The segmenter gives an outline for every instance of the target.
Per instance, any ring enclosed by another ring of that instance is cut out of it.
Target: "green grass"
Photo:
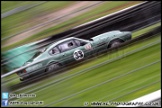
[[[90,102],[102,100],[104,102],[111,101],[109,100],[118,101],[129,101],[154,91],[160,89],[160,81],[159,82],[159,83],[155,85],[151,85],[142,89],[138,90],[138,89],[153,82],[160,80],[160,69],[161,68],[157,69],[157,67],[160,67],[160,63],[151,66],[146,69],[146,68],[123,77],[109,82],[83,93],[72,97],[73,98],[69,98],[66,100],[50,106],[83,106],[83,103],[86,101]],[[108,74],[104,76],[107,76],[107,79],[111,79],[115,77],[109,77],[112,75]],[[99,84],[93,79],[92,79],[88,81],[90,82],[91,81],[95,83],[93,84]],[[106,72],[109,73],[113,74],[110,69],[109,71]],[[68,87],[71,89],[75,88],[72,86],[73,87]],[[101,79],[97,77],[96,77],[97,80]],[[117,97],[121,97],[116,99],[113,99]],[[132,92],[132,93],[128,94],[128,92]],[[121,96],[125,94],[129,95]],[[101,99],[104,97],[106,97],[105,99]],[[103,71],[97,71],[100,72],[105,72]],[[54,89],[54,87],[52,88],[51,86],[51,89]],[[137,89],[137,91],[133,92],[135,90]],[[100,69],[103,68],[102,66]],[[147,70],[151,69],[150,71]],[[113,72],[117,72],[117,69],[116,71]],[[120,76],[122,74],[121,72]],[[40,92],[43,93],[43,92],[44,91]],[[115,63],[114,65],[116,66]],[[97,76],[99,75],[94,75]],[[63,84],[62,86],[64,86]],[[81,84],[80,86],[82,86]],[[93,71],[94,73],[94,70]],[[120,91],[122,92],[119,92]]]
[[[55,2],[51,1],[49,1],[47,2],[42,4],[31,9],[21,12],[18,13],[2,19],[2,25],[1,23],[2,30],[3,32],[1,33],[2,37],[3,38],[10,35],[15,34],[21,31],[27,29],[25,28],[31,27],[35,24],[40,23],[38,22],[33,22],[32,24],[27,21],[32,21],[35,17],[39,17],[41,15],[46,15],[48,13],[52,12],[70,5],[75,2],[71,1],[53,1]],[[34,2],[30,2],[30,4],[36,3]],[[15,1],[14,3],[16,4]],[[23,1],[22,3],[24,3]],[[9,5],[11,5],[10,3]]]
[[[159,23],[154,24],[151,26],[146,27],[145,29],[141,29],[136,31],[132,33],[133,38],[139,36],[139,35],[142,33],[140,32],[145,33],[151,30],[152,29],[157,28],[155,27],[161,26],[161,22],[157,22]]]
[[[13,44],[13,47],[12,45],[8,46],[8,48],[12,48],[16,46],[23,45],[21,44],[27,43],[33,41],[39,40],[54,34],[56,34],[63,31],[68,30],[68,29],[84,23],[95,19],[103,16],[114,12],[130,6],[133,5],[137,4],[138,3],[142,1],[136,1],[132,2],[128,1],[121,1],[119,2],[106,2],[100,6],[94,9],[92,9],[92,10],[82,14],[69,20],[62,23],[53,27],[47,29],[35,34],[19,42]],[[3,31],[6,31],[6,32],[3,33],[7,35],[8,35],[6,29],[5,29],[5,25],[8,25],[6,24],[1,28],[4,29]],[[25,26],[21,27],[22,26],[19,26],[21,29],[25,27],[26,28]],[[15,28],[13,29],[11,30],[15,31],[14,29],[17,29]],[[18,20],[17,18],[16,20]]]
[[[23,6],[36,4],[41,2],[39,1],[34,1],[36,2],[30,1],[24,1],[26,2],[22,1],[1,1],[1,13],[4,13],[18,7]]]
[[[116,101],[129,101],[138,97],[146,94],[152,92],[161,88],[160,83],[157,83],[153,85],[151,83],[155,82],[160,80],[160,62],[157,63],[133,72],[129,74],[125,75],[124,74],[141,67],[156,61],[160,59],[160,47],[161,47],[160,43],[145,49],[139,52],[135,53],[123,58],[108,64],[103,65],[97,68],[87,71],[83,74],[74,77],[65,81],[53,84],[52,85],[47,87],[47,88],[37,92],[37,91],[31,93],[36,93],[37,97],[33,100],[38,101],[43,100],[45,104],[48,104],[52,102],[56,102],[57,103],[50,106],[83,106],[84,102],[87,101],[89,102],[102,100],[105,101],[113,100]],[[97,57],[99,58],[90,62],[91,63],[93,63],[89,66],[87,65],[88,63],[75,68],[66,73],[58,75],[54,77],[50,78],[45,81],[41,81],[40,83],[35,85],[34,87],[39,87],[41,84],[48,83],[59,78],[59,76],[63,77],[62,75],[66,76],[74,72],[75,73],[82,69],[85,69],[95,64],[94,62],[99,61],[103,58],[105,60],[109,59],[109,56],[104,56],[100,57]],[[23,99],[19,99],[20,102],[20,100],[27,101],[31,101],[31,99],[27,98]],[[28,90],[31,90],[32,86],[20,92],[24,92],[23,93]],[[107,81],[107,83],[102,84],[98,86],[95,86],[105,81]],[[71,97],[64,99],[66,100],[59,100],[68,96],[70,96]],[[145,41],[141,42],[141,43],[146,45]],[[136,49],[141,47],[143,45],[136,47]],[[149,40],[147,41],[151,41],[155,39],[156,38]],[[76,93],[81,92],[80,95]],[[131,48],[133,46],[131,46],[127,48]],[[126,94],[130,92],[132,93],[128,94]],[[116,97],[120,97],[116,99],[115,100]],[[121,77],[118,76],[124,75]],[[118,78],[114,78],[116,77],[120,77]],[[137,44],[133,45],[136,46]],[[91,87],[93,88],[88,88]],[[75,94],[77,95],[72,95]]]

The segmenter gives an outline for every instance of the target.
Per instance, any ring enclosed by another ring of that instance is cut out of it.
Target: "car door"
[[[58,62],[61,63],[60,60],[61,62],[60,58],[61,60],[60,53],[60,49],[59,51],[58,46],[55,46],[49,50],[48,53],[50,57],[53,57],[49,59],[51,60],[47,60],[47,62]],[[49,63],[47,63],[47,64],[48,64]]]
[[[85,59],[93,54],[94,51],[92,50],[94,49],[92,45],[92,42],[88,41],[81,40],[77,39],[79,40],[75,39],[74,40],[77,44],[79,46],[78,49],[82,51],[84,55],[84,59]],[[77,52],[76,55],[77,57]],[[78,51],[78,53],[79,53],[79,52]]]
[[[58,45],[58,47],[61,52],[60,55],[61,53],[61,59],[63,64],[68,64],[76,61],[81,60],[85,58],[87,53],[86,54],[87,50],[86,52],[85,47],[84,45],[87,43],[81,44],[83,45],[76,43],[74,39],[70,39],[72,40],[69,40]]]

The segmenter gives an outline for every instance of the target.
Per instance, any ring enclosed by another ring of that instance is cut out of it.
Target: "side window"
[[[59,49],[57,47],[55,47],[53,48],[48,52],[52,55],[54,55],[60,53]]]
[[[80,40],[75,40],[77,39],[74,40],[77,45],[79,46],[83,46],[88,43]]]
[[[81,42],[80,41],[75,39],[76,40],[74,40],[77,45],[80,46],[81,46]]]
[[[63,52],[69,50],[70,50],[77,47],[76,43],[72,40],[66,42],[64,42],[59,45],[58,46],[58,47],[62,53]]]

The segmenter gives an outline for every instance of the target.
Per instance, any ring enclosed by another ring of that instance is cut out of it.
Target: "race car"
[[[16,73],[19,75],[21,81],[22,81],[33,74],[40,72],[49,73],[58,70],[60,67],[65,66],[71,63],[76,62],[87,59],[90,56],[103,50],[118,46],[121,43],[131,39],[131,32],[127,31],[123,31],[115,30],[114,31],[110,31],[96,36],[88,40],[74,37],[70,37],[56,42],[43,49],[42,51],[38,51],[33,57],[24,64],[25,65],[33,63],[35,65],[30,66],[23,70]],[[36,63],[37,61],[41,61],[39,60],[43,60],[42,62]]]

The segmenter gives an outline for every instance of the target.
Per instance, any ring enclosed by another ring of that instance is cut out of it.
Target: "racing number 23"
[[[82,50],[78,50],[74,51],[73,55],[76,60],[79,60],[84,58],[84,54]]]

